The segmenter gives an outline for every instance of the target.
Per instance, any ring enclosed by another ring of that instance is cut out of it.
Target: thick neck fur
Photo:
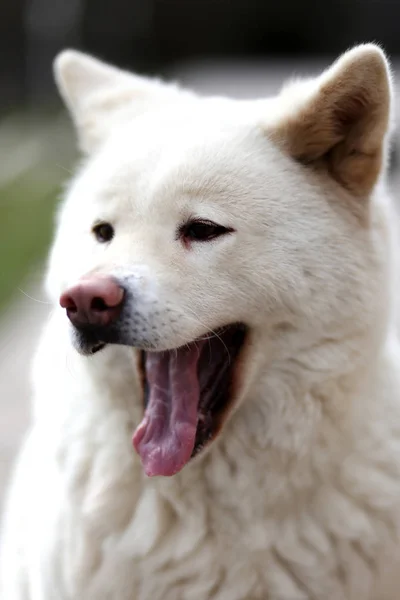
[[[274,361],[265,372],[263,382],[254,388],[205,457],[195,462],[174,479],[151,482],[168,504],[175,507],[178,501],[185,516],[195,513],[204,516],[196,536],[202,538],[204,529],[221,552],[239,559],[254,564],[258,560],[290,578],[290,585],[268,581],[271,590],[279,590],[279,599],[324,598],[385,598],[380,576],[392,568],[396,539],[400,532],[398,514],[400,466],[398,453],[393,451],[393,431],[384,430],[388,414],[400,416],[398,407],[392,405],[390,389],[394,384],[390,352],[385,343],[378,354],[353,368],[347,367],[339,377],[327,369],[314,372],[310,366],[315,348],[303,349],[301,361],[296,353],[285,361]],[[320,358],[325,346],[321,341]],[[341,572],[339,579],[331,574]],[[394,420],[393,429],[399,432]],[[332,575],[332,589],[328,591]]]

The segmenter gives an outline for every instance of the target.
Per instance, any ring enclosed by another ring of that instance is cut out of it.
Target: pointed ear
[[[295,83],[283,90],[280,98],[282,110],[277,126],[273,126],[272,137],[294,158],[304,163],[325,167],[334,178],[354,195],[363,196],[371,191],[380,174],[386,156],[387,135],[390,121],[391,89],[389,66],[384,54],[380,48],[372,44],[357,46],[340,57],[336,63],[315,80]]]
[[[72,50],[65,50],[57,56],[54,62],[54,73],[56,82],[61,95],[72,116],[74,122],[77,129],[80,147],[86,153],[91,153],[99,146],[115,127],[128,119],[139,115],[158,104],[164,103],[184,94],[172,85],[167,85],[159,81],[136,75],[123,71],[80,52]]]

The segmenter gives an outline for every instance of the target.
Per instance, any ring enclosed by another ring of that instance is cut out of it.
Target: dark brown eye
[[[195,241],[199,242],[208,241],[225,234],[232,232],[232,228],[227,228],[210,221],[197,221],[195,220],[188,223],[181,228],[181,235],[185,241]]]
[[[103,243],[111,241],[114,236],[114,229],[111,224],[104,222],[98,224],[93,227],[93,232],[98,242]]]

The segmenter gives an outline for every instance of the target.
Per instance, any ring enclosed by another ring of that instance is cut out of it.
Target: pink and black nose
[[[61,307],[66,309],[67,315],[74,326],[79,327],[84,327],[89,325],[98,326],[106,326],[111,324],[117,320],[122,308],[125,294],[123,288],[119,285],[118,281],[111,277],[104,277],[94,277],[83,279],[76,285],[72,287],[62,294],[60,298],[60,303]]]

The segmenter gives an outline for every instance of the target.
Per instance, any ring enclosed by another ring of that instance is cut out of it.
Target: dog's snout
[[[77,326],[94,325],[98,325],[105,326],[110,324],[118,318],[123,302],[125,293],[123,287],[114,279],[110,277],[91,277],[93,278],[84,279],[61,295],[60,300],[61,307],[66,309],[67,314],[72,323]]]

